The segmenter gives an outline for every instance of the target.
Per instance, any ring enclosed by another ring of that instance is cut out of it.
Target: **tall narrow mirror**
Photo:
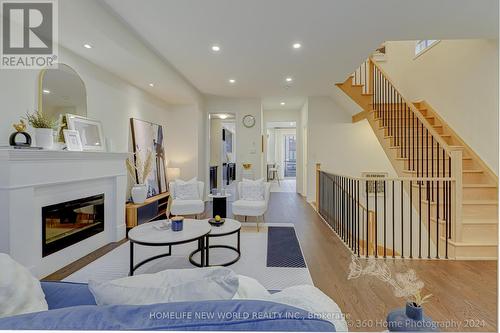
[[[209,188],[210,192],[226,190],[232,187],[233,183],[236,179],[236,128],[235,115],[230,113],[209,114],[209,129],[210,153],[209,176],[210,174]]]
[[[44,69],[40,72],[39,83],[39,102],[38,109],[50,118],[57,119],[62,115],[71,114],[87,117],[87,98],[85,84],[76,71],[69,66],[64,64],[59,64],[57,68],[52,68]]]

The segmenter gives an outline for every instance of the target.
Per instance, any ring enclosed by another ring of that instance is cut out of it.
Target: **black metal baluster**
[[[412,171],[415,171],[415,116],[412,112],[411,114],[412,118],[412,136],[411,140],[412,144],[412,167],[413,165]],[[417,132],[417,142],[418,140],[418,130]]]
[[[360,210],[360,206],[359,193],[360,195],[359,189],[360,191],[359,184],[359,180],[357,180],[356,183],[357,189],[356,194],[356,198],[357,206],[356,204],[357,210],[357,249],[358,257],[360,257],[360,215],[359,217]]]
[[[403,180],[401,180],[400,183],[401,187],[400,196],[401,206],[400,204],[401,210],[401,258],[404,258],[404,207],[403,203],[404,191],[404,187]]]
[[[434,177],[434,136],[431,135],[431,177]],[[434,187],[432,187],[432,189],[431,196],[433,202],[434,200]]]
[[[451,223],[452,217],[452,213],[451,204],[452,206],[451,197],[451,192],[452,190],[451,183],[450,181],[449,194],[448,192],[449,198],[449,217],[450,221],[449,226],[449,235],[450,239],[452,235]],[[452,165],[451,156],[448,157],[449,165],[449,178],[453,177],[452,176],[452,172],[451,169]],[[460,174],[459,176],[461,176]]]
[[[375,193],[374,197],[375,213],[375,239],[374,243],[375,253],[375,258],[379,257],[378,256],[378,202],[377,193],[378,187],[378,183],[375,179],[374,184],[375,184],[374,189]]]
[[[392,180],[392,257],[395,258],[395,180]]]
[[[386,231],[386,212],[387,208],[386,203],[386,181],[383,181],[383,192],[384,198],[383,196],[384,208],[384,216],[383,214],[384,222],[384,253],[383,255],[385,259],[386,257],[386,248],[387,250],[386,241],[387,234]]]
[[[427,210],[428,230],[428,259],[432,258],[431,257],[430,247],[431,233],[431,208],[430,193],[429,189],[430,187],[430,183],[431,182],[427,181]]]
[[[445,224],[446,229],[445,246],[445,258],[448,259],[448,248],[449,230],[449,216],[448,213],[445,221],[446,225]],[[447,195],[449,191],[448,187],[451,183],[451,181],[448,181],[447,184],[446,198],[446,202],[447,206],[446,207],[448,211],[448,205],[450,205],[450,203]]]
[[[409,197],[409,218],[410,238],[410,258],[413,258],[413,253],[412,255],[413,249],[413,238],[412,217],[413,213],[412,206],[413,208],[412,201],[413,185],[411,180],[410,179],[409,188],[409,192],[410,190]]]
[[[369,255],[369,206],[368,185],[368,181],[367,179],[365,183],[366,195],[366,239],[365,237],[366,245],[366,256],[368,259]]]
[[[417,145],[417,155],[416,160],[417,172],[416,174],[418,178],[420,176],[419,169],[419,157],[420,153],[419,144],[420,143],[419,138],[419,125],[418,118],[416,123],[417,127],[416,135]]]
[[[439,193],[439,181],[437,181],[436,194],[437,199],[436,220],[436,258],[439,259],[439,244],[440,240],[439,229],[439,223],[440,209],[439,204],[440,206]]]
[[[418,181],[418,188],[419,194],[418,203],[419,215],[418,213],[419,219],[419,257],[421,260],[422,256],[422,216],[421,209],[422,201],[421,192],[421,188],[422,182],[420,181]]]

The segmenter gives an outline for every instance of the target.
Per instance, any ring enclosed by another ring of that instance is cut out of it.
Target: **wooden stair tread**
[[[484,170],[480,169],[463,169],[462,172],[465,173],[484,173]]]
[[[498,205],[498,200],[478,199],[467,199],[462,201],[462,205]],[[437,201],[430,201],[431,205],[437,205]],[[421,202],[427,204],[427,199],[422,199]],[[445,203],[441,202],[440,201],[440,206],[441,206]]]
[[[463,187],[470,188],[497,188],[497,186],[496,184],[492,184],[476,183],[462,183]]]
[[[486,242],[482,243],[474,242],[459,242],[448,239],[448,243],[454,246],[459,247],[496,247],[499,245],[495,242]],[[440,236],[440,238],[443,242],[445,241],[445,237],[444,236]]]
[[[466,217],[462,219],[462,225],[498,225],[498,221],[497,219],[489,218],[474,218]],[[441,224],[445,224],[446,222],[447,221],[441,218],[440,217],[439,222]],[[436,219],[434,216],[431,216],[430,220],[435,223]]]
[[[498,225],[498,220],[496,219],[490,218],[492,219],[486,218],[475,218],[465,217],[463,218],[462,219],[462,224],[473,225],[489,224],[490,225]]]
[[[477,199],[465,199],[467,200],[463,200],[462,203],[464,205],[498,205],[498,200]]]

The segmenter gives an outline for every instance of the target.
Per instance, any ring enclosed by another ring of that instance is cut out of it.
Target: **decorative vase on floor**
[[[35,139],[37,146],[42,148],[45,149],[52,149],[54,144],[54,130],[50,128],[35,128]]]
[[[416,331],[435,332],[439,331],[435,322],[429,317],[424,316],[423,312],[423,308],[420,306],[415,306],[415,304],[410,302],[406,302],[406,308],[397,309],[390,312],[387,317],[387,322],[389,331],[399,332]]]
[[[146,185],[144,184],[137,184],[139,185],[134,185],[131,190],[132,199],[135,204],[140,204],[144,203],[147,198],[147,196],[148,190]]]

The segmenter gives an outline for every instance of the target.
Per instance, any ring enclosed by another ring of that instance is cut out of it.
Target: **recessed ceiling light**
[[[212,45],[211,50],[214,52],[219,52],[221,49],[222,48],[218,45]]]
[[[83,45],[85,48],[90,49],[92,48],[92,45],[91,45],[87,43]]]
[[[284,106],[285,104],[285,102],[281,102],[280,105]]]
[[[51,91],[47,89],[43,89],[43,93],[46,94],[50,94]]]
[[[296,49],[300,49],[302,47],[301,43],[296,42],[296,43],[293,44],[293,48]]]
[[[149,83],[150,88],[151,87],[154,87],[154,83]]]
[[[234,79],[230,79],[227,81],[231,84],[235,84],[236,82],[236,80]]]
[[[286,79],[286,82],[290,82],[289,83],[293,81],[292,77],[286,77],[285,81]]]
[[[225,119],[229,118],[228,117],[228,115],[226,114],[222,114],[218,116],[220,117],[219,118],[224,120]]]

